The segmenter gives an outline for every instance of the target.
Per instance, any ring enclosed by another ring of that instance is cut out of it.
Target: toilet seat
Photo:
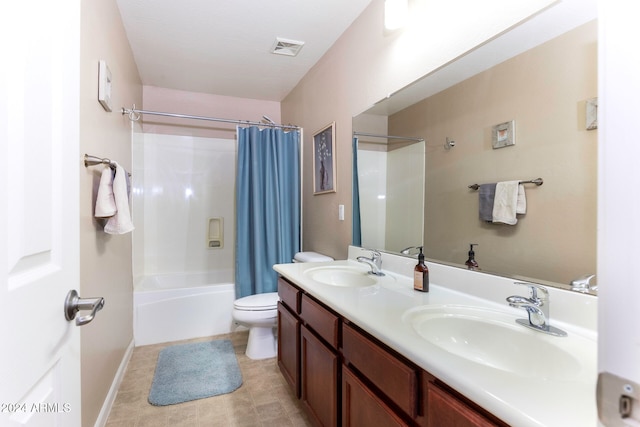
[[[279,299],[277,292],[270,292],[268,293],[264,293],[252,295],[240,298],[234,301],[234,309],[245,311],[260,311],[277,310],[277,303]]]

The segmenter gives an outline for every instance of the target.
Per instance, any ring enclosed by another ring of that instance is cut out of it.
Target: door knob
[[[92,321],[96,313],[103,308],[105,302],[103,297],[91,298],[80,298],[76,290],[70,290],[66,297],[64,306],[65,318],[69,321],[75,319],[77,326],[82,326]],[[80,311],[85,311],[88,310],[92,311],[88,315],[80,316],[76,318],[76,314]]]

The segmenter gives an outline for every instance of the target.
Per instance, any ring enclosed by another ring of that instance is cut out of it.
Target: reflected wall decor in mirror
[[[353,131],[424,138],[424,208],[417,217],[405,215],[416,210],[414,206],[395,206],[401,214],[387,215],[386,224],[393,222],[398,239],[368,240],[367,227],[362,227],[362,246],[379,248],[391,252],[423,244],[427,259],[465,267],[470,244],[474,242],[476,259],[482,271],[565,288],[572,280],[587,274],[596,274],[597,131],[587,117],[587,110],[597,96],[597,16],[577,22],[567,17],[544,16],[553,12],[551,8],[375,105],[353,120]],[[515,225],[498,224],[480,220],[478,191],[471,190],[470,185],[511,181],[527,181],[539,177],[543,179],[545,185],[525,184],[526,214],[518,216]],[[494,125],[512,121],[516,144],[496,149],[492,145]],[[362,172],[375,167],[365,163],[367,147],[358,147],[359,183],[364,179]],[[403,184],[387,178],[386,199],[393,199],[390,188],[402,188]],[[362,222],[368,221],[365,216],[376,209],[361,209]],[[415,194],[415,186],[408,191]]]

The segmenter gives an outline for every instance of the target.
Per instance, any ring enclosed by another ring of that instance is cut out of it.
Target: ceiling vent
[[[275,42],[272,48],[271,52],[275,54],[290,56],[296,56],[304,45],[304,42],[277,37]]]

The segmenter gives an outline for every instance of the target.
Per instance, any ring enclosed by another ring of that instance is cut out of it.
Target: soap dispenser
[[[429,271],[424,261],[423,247],[421,246],[416,248],[419,249],[418,262],[414,269],[414,290],[425,292],[429,292]]]
[[[468,258],[466,262],[465,263],[470,270],[479,270],[479,267],[477,262],[475,259],[475,253],[473,249],[473,246],[477,246],[478,244],[471,243],[470,245],[470,249],[468,253]]]

